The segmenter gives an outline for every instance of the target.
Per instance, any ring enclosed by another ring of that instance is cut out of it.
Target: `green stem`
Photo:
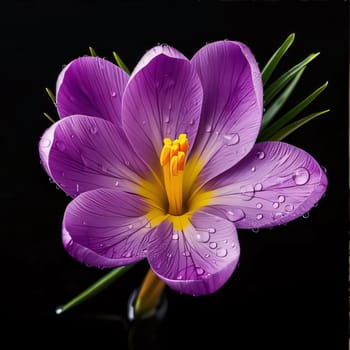
[[[56,314],[60,314],[72,308],[73,307],[78,305],[99,293],[107,287],[113,282],[120,277],[126,272],[134,265],[127,265],[129,266],[124,266],[116,268],[112,270],[103,277],[96,282],[74,298],[70,301],[65,304],[61,305],[56,308]]]

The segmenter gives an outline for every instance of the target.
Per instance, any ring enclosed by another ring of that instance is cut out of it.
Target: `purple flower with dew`
[[[213,293],[224,285],[237,266],[240,253],[237,229],[263,228],[284,224],[301,216],[312,208],[325,192],[327,185],[326,175],[314,158],[301,149],[283,142],[269,142],[255,143],[261,125],[263,110],[263,92],[261,76],[256,60],[248,47],[239,42],[225,40],[210,43],[201,48],[190,60],[174,48],[166,45],[159,45],[146,52],[130,76],[111,62],[97,57],[80,57],[69,63],[59,75],[56,88],[57,111],[61,119],[44,132],[39,145],[40,157],[47,173],[65,193],[74,198],[67,207],[63,219],[63,243],[69,254],[82,263],[107,268],[131,264],[146,258],[155,274],[170,287],[178,292],[199,295]]]

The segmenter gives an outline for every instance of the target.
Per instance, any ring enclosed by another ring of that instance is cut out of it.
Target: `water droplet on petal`
[[[227,219],[233,222],[235,222],[244,218],[245,216],[245,214],[242,209],[233,209],[226,211],[226,215]]]
[[[217,248],[217,243],[215,242],[210,242],[209,245],[210,248],[213,249]]]
[[[265,153],[263,151],[259,151],[256,153],[256,157],[261,160],[265,158]]]
[[[245,197],[242,199],[246,200],[249,200],[253,198],[255,194],[253,185],[252,184],[249,184],[241,186],[240,190],[241,194]]]
[[[145,226],[145,228],[151,228],[152,227],[150,222],[148,222]]]
[[[178,240],[179,239],[179,235],[176,233],[175,232],[172,236],[173,241],[174,240]]]
[[[45,147],[46,148],[50,146],[51,144],[51,140],[47,139],[46,138],[43,142],[42,140],[42,147]]]
[[[256,217],[257,220],[261,220],[263,218],[263,214],[257,214]]]
[[[278,202],[274,202],[272,205],[273,208],[275,209],[279,208],[279,203]]]
[[[216,229],[211,227],[209,229],[208,227],[208,231],[211,235],[212,234],[216,232]]]
[[[119,181],[116,181],[115,184],[115,186],[119,186]]]
[[[213,126],[209,125],[207,126],[205,131],[209,133],[210,132],[212,131],[212,127]]]
[[[60,141],[56,141],[56,143],[55,143],[57,148],[58,148],[59,151],[63,152],[66,148],[65,144],[64,143]]]
[[[273,219],[275,220],[279,219],[285,215],[281,212],[278,212],[273,214]]]
[[[111,94],[112,97],[115,97],[116,96],[116,92],[114,91],[112,91]]]
[[[128,226],[128,229],[132,229],[133,227],[132,223],[131,225],[130,223]]]
[[[210,237],[210,236],[209,232],[205,231],[201,231],[197,233],[196,237],[199,242],[203,242],[204,243],[209,241]]]
[[[164,120],[165,123],[169,123],[170,122],[170,118],[168,115]]]
[[[310,217],[310,213],[308,212],[307,212],[302,216],[305,220],[306,219]]]
[[[257,183],[254,187],[254,190],[257,191],[261,191],[263,189],[263,185],[261,183]]]
[[[235,242],[232,242],[231,245],[232,249],[233,248],[236,246]]]
[[[80,190],[79,185],[79,184],[76,184],[76,192],[79,193],[79,188]]]
[[[263,207],[262,202],[261,204],[260,202],[256,204],[256,208],[261,209]]]
[[[240,139],[238,134],[236,133],[233,133],[229,134],[225,134],[223,137],[223,143],[226,145],[234,145],[238,143]]]
[[[189,257],[191,255],[189,251],[184,251],[183,254],[184,256]]]
[[[294,210],[294,205],[292,204],[287,204],[284,209],[285,209],[286,212],[290,212]]]
[[[279,203],[283,203],[285,200],[285,196],[284,195],[280,195],[279,197],[278,195],[278,201]]]
[[[296,170],[295,175],[293,175],[293,179],[297,186],[298,185],[303,185],[307,183],[310,177],[309,171],[305,168],[301,167]]]
[[[95,134],[96,134],[98,130],[96,126],[94,125],[90,127],[90,133],[94,135]]]
[[[202,268],[198,267],[197,266],[196,271],[197,275],[201,275],[205,272],[204,271]]]
[[[207,252],[205,255],[206,258],[209,258],[210,256]]]
[[[256,170],[256,167],[252,167],[251,170],[253,172],[257,171]]]
[[[127,160],[124,162],[126,166],[129,166],[130,164],[131,163]]]
[[[194,118],[192,118],[189,123],[191,125],[193,125],[195,121]]]
[[[223,257],[227,256],[228,252],[226,248],[217,248],[216,251],[216,255],[219,257]]]
[[[180,280],[184,277],[182,275],[178,275],[177,278],[179,280]]]

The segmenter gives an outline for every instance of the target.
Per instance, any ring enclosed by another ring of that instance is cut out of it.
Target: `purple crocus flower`
[[[48,174],[66,194],[74,198],[66,208],[63,221],[63,243],[69,254],[82,263],[107,268],[130,264],[147,258],[151,268],[168,286],[182,293],[201,295],[214,292],[228,280],[237,265],[240,253],[237,229],[271,227],[289,222],[309,211],[327,189],[327,178],[316,160],[303,150],[283,142],[256,142],[263,115],[263,92],[261,76],[256,60],[247,46],[239,42],[225,40],[210,43],[201,48],[190,60],[174,48],[166,45],[159,45],[146,52],[130,76],[111,62],[97,57],[80,57],[69,63],[59,75],[56,88],[57,110],[61,119],[46,130],[40,141],[39,149],[42,163]]]

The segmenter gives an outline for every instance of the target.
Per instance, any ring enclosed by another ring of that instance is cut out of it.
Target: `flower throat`
[[[183,174],[186,161],[186,157],[189,147],[188,140],[186,134],[180,134],[177,139],[173,140],[166,138],[163,140],[164,144],[160,156],[160,163],[163,169],[164,182],[168,200],[169,208],[168,210],[170,215],[179,215],[183,214]]]

